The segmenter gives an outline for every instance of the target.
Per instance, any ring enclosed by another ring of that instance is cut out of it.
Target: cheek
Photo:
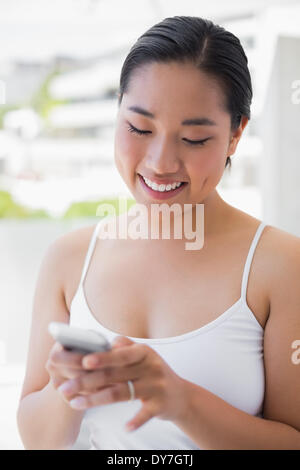
[[[132,138],[132,137],[126,129],[117,129],[115,135],[115,162],[119,170],[122,168],[129,169],[136,166],[138,162],[142,157],[142,151],[141,144],[139,144],[137,140]]]
[[[221,149],[211,145],[210,147],[205,149],[201,149],[198,154],[196,153],[193,158],[190,162],[190,171],[195,177],[200,179],[214,174],[219,172],[223,164],[224,156]]]
[[[204,187],[206,192],[211,190],[216,187],[223,175],[226,157],[224,153],[224,146],[220,143],[215,143],[204,149],[202,149],[191,158],[187,160],[189,164],[186,164],[187,171],[191,177],[192,183],[192,191],[202,191]]]

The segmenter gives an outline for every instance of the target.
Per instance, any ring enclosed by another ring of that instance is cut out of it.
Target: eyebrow
[[[210,126],[217,125],[216,122],[208,118],[204,117],[194,117],[196,118],[187,119],[181,122],[182,125],[191,125],[189,126],[196,125],[206,125]],[[127,108],[129,110],[153,119],[155,119],[155,118],[154,114],[138,106],[131,106]]]

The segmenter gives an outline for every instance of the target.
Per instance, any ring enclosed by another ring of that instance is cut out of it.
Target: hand
[[[79,353],[69,351],[63,348],[61,344],[56,341],[50,351],[48,359],[45,367],[50,377],[50,380],[53,386],[57,391],[61,393],[63,400],[69,403],[65,396],[61,391],[59,386],[69,379],[74,379],[81,376],[83,374],[87,374],[82,365],[82,362],[84,355]]]
[[[82,365],[89,372],[67,381],[63,386],[66,399],[70,399],[70,406],[76,409],[85,409],[96,406],[122,401],[128,401],[130,397],[127,381],[130,380],[134,383],[135,397],[141,400],[143,405],[141,409],[133,419],[126,424],[129,431],[128,425],[132,425],[130,429],[136,429],[155,416],[165,420],[177,420],[179,416],[185,413],[186,402],[184,380],[179,377],[158,354],[148,345],[136,343],[124,336],[119,336],[114,339],[111,351],[89,354],[82,359]],[[88,394],[78,397],[83,392]]]

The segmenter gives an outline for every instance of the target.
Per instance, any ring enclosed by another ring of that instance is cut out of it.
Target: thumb
[[[127,346],[131,344],[134,344],[134,342],[125,336],[116,336],[112,342],[112,347],[115,348],[121,347],[123,346]]]

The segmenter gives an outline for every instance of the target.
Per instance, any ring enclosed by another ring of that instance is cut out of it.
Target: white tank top
[[[250,267],[255,249],[265,224],[261,222],[252,241],[246,260],[241,285],[241,297],[228,309],[214,320],[199,328],[178,336],[151,339],[127,336],[134,341],[150,345],[160,355],[179,376],[208,390],[235,407],[251,415],[262,417],[265,383],[263,349],[263,340],[264,330],[247,304],[246,293]],[[201,450],[194,442],[173,423],[154,417],[136,430],[128,433],[124,429],[125,424],[136,415],[142,404],[140,399],[129,402],[125,401],[94,407],[85,411],[84,420],[89,429],[91,450],[130,450],[134,449],[167,450],[194,449]],[[88,248],[79,285],[71,304],[70,313],[70,325],[95,330],[103,334],[111,341],[120,334],[105,327],[97,320],[89,309],[83,289],[83,283],[95,245],[100,225],[104,218],[96,226]]]

